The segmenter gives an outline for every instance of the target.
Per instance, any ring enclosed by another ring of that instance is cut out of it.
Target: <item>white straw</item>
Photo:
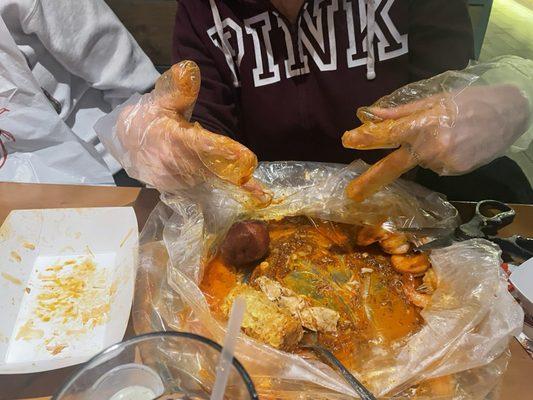
[[[236,345],[238,336],[239,335],[246,307],[246,303],[243,297],[237,297],[233,303],[221,354],[219,362],[216,369],[217,373],[210,400],[223,400],[224,395],[231,370]]]

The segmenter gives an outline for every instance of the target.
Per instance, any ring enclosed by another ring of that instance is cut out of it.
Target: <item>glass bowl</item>
[[[222,347],[209,339],[192,333],[176,332],[160,332],[138,336],[112,346],[95,356],[81,367],[58,391],[52,400],[152,400],[157,398],[168,399],[209,400],[215,379],[216,371]],[[250,377],[238,360],[234,357],[224,399],[257,400],[258,396]]]

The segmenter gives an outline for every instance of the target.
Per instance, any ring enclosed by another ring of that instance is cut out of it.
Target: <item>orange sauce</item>
[[[213,311],[218,314],[221,303],[231,290],[237,283],[237,274],[234,268],[226,264],[220,257],[217,257],[210,262],[205,270],[204,277],[199,287],[206,296],[209,305]]]
[[[335,309],[340,315],[336,333],[319,334],[318,339],[321,344],[329,349],[349,368],[356,370],[363,367],[377,346],[385,350],[418,330],[422,322],[419,309],[408,302],[403,292],[401,277],[390,265],[390,257],[376,246],[358,247],[354,243],[358,227],[303,217],[292,217],[268,222],[270,241],[269,254],[254,265],[249,284],[254,285],[254,279],[260,276],[266,276],[277,281],[298,294],[306,296],[314,306],[321,306]],[[219,308],[225,297],[240,280],[243,272],[224,262],[220,257],[216,257],[207,265],[200,287],[215,315],[221,316]]]

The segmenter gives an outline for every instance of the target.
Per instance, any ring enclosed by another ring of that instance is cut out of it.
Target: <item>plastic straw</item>
[[[238,336],[239,335],[246,307],[246,303],[243,297],[237,297],[233,303],[228,323],[226,335],[224,341],[219,363],[216,370],[216,378],[210,400],[223,400],[224,395],[231,370],[236,345]]]

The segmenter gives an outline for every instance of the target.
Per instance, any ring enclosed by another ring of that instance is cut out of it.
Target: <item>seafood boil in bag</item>
[[[415,184],[398,180],[358,204],[345,196],[348,183],[368,169],[364,163],[356,162],[349,166],[299,162],[277,162],[257,164],[244,147],[186,122],[196,94],[184,97],[188,104],[171,114],[168,109],[170,98],[160,95],[166,89],[161,85],[135,105],[116,111],[114,117],[125,112],[112,127],[113,135],[103,139],[130,174],[158,187],[163,192],[162,201],[151,214],[142,233],[133,318],[136,334],[165,330],[191,331],[221,342],[233,298],[244,297],[247,307],[235,355],[249,372],[262,399],[347,399],[358,397],[344,379],[301,344],[311,334],[319,344],[334,353],[353,374],[379,398],[446,399],[483,399],[494,391],[506,367],[508,341],[522,326],[523,313],[509,294],[499,274],[500,254],[498,247],[481,239],[466,241],[425,254],[414,251],[414,247],[427,239],[400,233],[403,228],[444,228],[451,231],[458,223],[457,210],[439,196]],[[163,164],[152,165],[149,143],[156,131],[124,138],[129,125],[149,111],[158,116],[155,123],[163,123],[173,152]],[[227,141],[231,146],[214,159],[205,159],[204,147]],[[179,88],[197,91],[198,82],[184,86],[179,67],[169,73],[177,75]],[[180,166],[169,161],[182,155]],[[239,154],[244,154],[245,165],[239,165]],[[130,142],[139,139],[135,153]],[[193,132],[194,142],[185,140]]]
[[[494,389],[506,365],[508,340],[521,326],[522,312],[507,292],[505,283],[499,277],[499,249],[484,240],[467,241],[427,254],[413,253],[411,239],[394,232],[395,227],[454,227],[456,219],[455,209],[436,195],[414,184],[399,181],[367,201],[356,205],[346,198],[343,189],[348,181],[366,168],[361,163],[345,168],[324,163],[261,163],[254,176],[273,194],[274,202],[266,208],[255,209],[239,203],[219,189],[204,198],[193,201],[180,196],[163,196],[165,201],[154,210],[144,230],[133,315],[137,334],[155,330],[188,330],[221,341],[232,299],[239,295],[246,299],[247,310],[236,355],[251,374],[262,398],[282,399],[303,398],[354,398],[353,390],[336,373],[300,346],[302,337],[316,331],[319,343],[332,351],[378,397],[397,396],[405,398],[483,398]]]

